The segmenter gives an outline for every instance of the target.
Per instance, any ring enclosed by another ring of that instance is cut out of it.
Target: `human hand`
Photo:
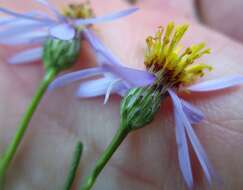
[[[6,189],[60,189],[66,176],[73,149],[77,140],[81,140],[85,146],[80,168],[74,189],[78,189],[83,179],[89,172],[102,151],[107,146],[119,125],[119,109],[120,97],[113,96],[107,105],[102,104],[104,98],[81,100],[74,98],[73,93],[77,86],[73,85],[47,94],[32,120],[31,125],[9,171],[7,180]],[[167,100],[162,106],[161,112],[157,114],[155,121],[149,126],[130,135],[122,145],[100,176],[94,189],[186,189],[180,173],[177,158],[177,150],[175,140],[174,125],[170,100]],[[243,47],[227,38],[200,25],[192,15],[181,11],[175,11],[167,5],[162,3],[153,8],[144,1],[140,4],[141,10],[128,18],[97,26],[97,33],[106,45],[128,66],[136,68],[143,68],[143,54],[145,46],[145,38],[149,35],[153,35],[159,25],[173,21],[177,23],[189,22],[191,26],[183,41],[183,45],[204,41],[213,49],[212,54],[203,59],[214,66],[213,72],[204,77],[203,80],[234,74],[242,74],[240,59],[242,55]],[[222,179],[224,188],[240,189],[242,185],[241,178],[242,174],[241,169],[243,165],[241,145],[243,141],[241,137],[241,114],[242,110],[238,103],[241,101],[242,87],[215,93],[183,96],[199,107],[206,114],[206,120],[199,125],[195,126],[195,130],[204,146],[209,158],[218,174]],[[43,73],[41,66],[34,65],[18,66],[8,65],[5,60],[11,52],[3,49],[0,53],[2,59],[0,64],[1,80],[0,87],[1,119],[0,148],[2,153],[10,138],[15,133],[15,128]],[[126,3],[119,1],[111,2],[107,0],[92,1],[92,6],[97,14],[103,14],[107,11],[119,10],[127,7]],[[79,67],[94,65],[94,59],[91,52],[85,43],[84,51],[79,63]],[[196,188],[205,189],[202,172],[199,168],[199,164],[193,159],[193,169],[196,175]],[[22,10],[28,10],[33,4],[21,5],[15,1],[7,2],[2,5]],[[55,0],[56,4],[62,1]]]

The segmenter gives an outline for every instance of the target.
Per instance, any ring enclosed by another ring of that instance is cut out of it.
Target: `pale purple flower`
[[[15,55],[8,60],[9,63],[16,64],[28,63],[34,61],[40,60],[42,55],[42,45],[45,40],[50,36],[58,38],[62,40],[70,40],[74,38],[77,32],[76,28],[80,26],[85,25],[96,24],[106,22],[126,16],[138,10],[137,8],[132,8],[124,10],[119,12],[113,13],[103,16],[93,18],[83,19],[73,19],[63,16],[51,3],[46,0],[32,0],[46,7],[52,14],[52,18],[45,13],[40,11],[34,11],[26,13],[18,13],[8,9],[0,7],[0,12],[4,13],[8,15],[8,17],[0,17],[0,44],[7,45],[36,45],[37,47],[25,50]]]
[[[129,89],[136,87],[149,85],[153,83],[155,79],[153,75],[145,71],[143,71],[125,67],[121,63],[89,30],[85,30],[84,33],[85,38],[89,39],[90,44],[96,53],[99,64],[97,67],[74,72],[62,76],[58,78],[51,84],[50,89],[67,85],[73,82],[81,80],[85,78],[91,78],[92,80],[86,81],[81,83],[77,92],[77,96],[83,98],[93,97],[105,95],[105,102],[107,102],[108,98],[111,93],[115,93],[124,96]],[[191,164],[188,147],[189,142],[191,144],[208,182],[210,185],[215,175],[213,169],[200,142],[195,133],[192,127],[192,124],[197,124],[204,119],[204,114],[197,108],[188,102],[178,97],[173,89],[168,89],[168,93],[172,99],[174,110],[176,141],[177,142],[179,163],[181,171],[187,185],[190,190],[193,186],[193,180]],[[205,92],[219,90],[232,87],[243,84],[243,76],[230,76],[219,79],[204,82],[190,86],[186,89],[191,93],[196,92]],[[100,79],[92,79],[93,76],[100,76]]]

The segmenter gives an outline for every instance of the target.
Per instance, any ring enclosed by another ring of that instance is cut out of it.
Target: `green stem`
[[[90,190],[94,184],[98,176],[103,169],[114,153],[118,148],[123,141],[129,133],[131,131],[128,127],[122,126],[118,129],[118,130],[114,137],[113,137],[112,141],[105,151],[103,153],[99,159],[96,163],[95,167],[91,173],[86,179],[85,183],[84,184],[81,188],[80,190]]]
[[[82,156],[83,146],[81,142],[78,142],[75,148],[75,149],[72,160],[70,169],[64,186],[64,190],[70,190],[74,180],[76,173],[77,170],[80,162],[81,154]]]
[[[21,121],[18,127],[14,137],[12,139],[5,152],[0,160],[0,183],[1,181],[0,187],[2,183],[3,183],[6,172],[14,156],[21,141],[22,140],[26,130],[27,130],[29,123],[35,111],[41,100],[49,85],[53,80],[57,74],[59,72],[55,69],[50,69],[45,75],[43,80],[41,82],[32,100],[27,109],[27,110],[23,116]]]

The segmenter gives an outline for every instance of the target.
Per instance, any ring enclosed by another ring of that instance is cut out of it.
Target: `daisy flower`
[[[113,20],[130,14],[137,10],[136,8],[129,9],[103,16],[98,17],[94,17],[92,11],[88,3],[80,4],[71,4],[67,7],[65,9],[63,13],[59,13],[57,9],[46,0],[36,0],[34,1],[46,7],[52,13],[52,17],[48,16],[44,12],[36,11],[25,13],[18,13],[8,9],[0,7],[0,12],[7,14],[9,17],[0,17],[0,44],[9,45],[31,45],[32,48],[19,53],[10,58],[9,62],[13,64],[20,64],[35,61],[42,58],[42,61],[46,72],[38,87],[19,124],[16,132],[4,153],[0,158],[0,188],[1,190],[9,166],[28,127],[30,121],[49,85],[60,72],[73,66],[80,54],[81,43],[80,42],[82,31],[87,25],[96,24]]]
[[[202,63],[194,63],[202,56],[211,52],[206,48],[204,43],[193,45],[183,50],[178,44],[188,28],[188,25],[174,26],[174,23],[169,23],[166,28],[160,27],[154,37],[151,36],[146,39],[147,46],[144,63],[148,71],[139,70],[126,67],[97,39],[91,31],[85,29],[83,33],[96,53],[97,59],[100,64],[96,67],[67,74],[58,78],[51,84],[50,89],[58,87],[64,86],[75,81],[90,77],[91,80],[87,81],[81,83],[77,92],[77,97],[85,98],[105,95],[105,103],[111,93],[117,93],[125,98],[136,93],[136,87],[144,87],[144,89],[151,89],[154,91],[149,95],[153,96],[160,95],[160,101],[162,96],[170,96],[173,103],[174,111],[176,140],[178,147],[178,158],[181,172],[187,185],[190,190],[193,186],[193,179],[188,144],[191,143],[192,147],[203,170],[208,183],[212,184],[212,179],[215,175],[211,165],[201,144],[193,129],[192,124],[197,124],[204,119],[204,114],[200,110],[190,103],[178,97],[177,93],[182,92],[190,93],[197,92],[206,92],[225,89],[239,85],[243,83],[243,77],[238,75],[225,77],[196,84],[196,80],[204,75],[206,70],[211,71],[213,66]],[[100,78],[93,79],[94,76],[100,76]],[[133,97],[132,101],[135,101]]]
[[[93,24],[97,24],[107,22],[129,15],[138,10],[137,8],[132,8],[102,16],[96,17],[95,18],[88,2],[79,4],[71,4],[66,7],[61,14],[51,3],[46,0],[32,0],[47,8],[50,12],[52,16],[48,16],[45,12],[35,10],[30,12],[24,13],[18,13],[8,9],[0,7],[0,12],[8,15],[8,17],[0,17],[0,44],[9,45],[35,45],[35,47],[20,52],[9,59],[8,62],[14,64],[20,64],[40,60],[42,56],[43,50],[42,45],[46,40],[49,37],[57,38],[61,40],[71,40],[78,36],[82,33],[82,29],[86,26]]]

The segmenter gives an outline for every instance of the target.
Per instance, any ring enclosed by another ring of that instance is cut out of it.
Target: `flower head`
[[[77,18],[84,19],[94,17],[94,14],[92,9],[91,8],[90,3],[88,0],[87,2],[78,4],[70,4],[66,7],[64,8],[63,13],[64,16],[72,19],[79,19]]]
[[[212,67],[206,64],[202,63],[195,63],[196,60],[205,54],[210,53],[210,49],[206,49],[204,43],[197,44],[187,48],[182,52],[182,46],[179,45],[179,43],[189,26],[185,24],[180,26],[175,27],[173,21],[166,26],[165,32],[163,27],[159,27],[159,28],[154,37],[149,36],[146,41],[147,45],[147,49],[145,53],[145,58],[144,63],[148,71],[154,73],[157,78],[156,84],[159,86],[163,86],[175,88],[179,88],[181,86],[186,86],[195,82],[198,77],[202,77],[206,69],[208,70],[212,70]]]
[[[72,40],[80,37],[84,28],[92,24],[96,24],[111,21],[131,14],[137,10],[137,8],[132,8],[118,12],[109,14],[108,15],[95,17],[88,3],[75,4],[71,4],[66,7],[61,14],[49,1],[45,0],[32,0],[47,8],[52,14],[52,16],[48,16],[45,12],[38,11],[36,10],[31,12],[25,13],[18,13],[8,9],[0,7],[0,12],[7,14],[10,17],[0,17],[0,24],[1,27],[0,32],[0,44],[9,45],[41,45],[34,48],[29,49],[19,53],[9,59],[9,63],[16,64],[27,63],[41,59],[42,53],[43,51],[42,44],[50,37],[55,38],[62,40]]]
[[[105,102],[107,102],[108,98],[111,93],[116,93],[123,96],[121,115],[125,116],[130,125],[136,129],[147,123],[151,122],[159,107],[159,100],[165,100],[164,96],[170,96],[173,103],[174,111],[176,140],[178,147],[178,158],[180,169],[188,188],[192,189],[194,185],[188,144],[191,143],[193,149],[209,184],[212,184],[212,179],[215,175],[214,171],[201,144],[194,131],[192,125],[197,124],[204,119],[204,114],[196,107],[183,99],[178,97],[176,93],[179,92],[181,86],[190,92],[205,92],[219,90],[243,84],[243,77],[238,75],[226,77],[218,79],[195,84],[197,78],[203,76],[205,69],[211,70],[212,67],[202,63],[193,63],[203,55],[209,53],[209,49],[205,49],[205,44],[192,45],[181,53],[178,44],[188,27],[184,25],[176,27],[174,35],[171,35],[175,25],[171,22],[166,28],[164,37],[162,39],[162,28],[160,28],[155,37],[148,37],[146,41],[148,46],[146,52],[144,61],[148,71],[144,71],[125,67],[95,36],[90,30],[84,30],[84,34],[85,38],[89,38],[90,45],[95,51],[99,65],[96,67],[67,74],[56,79],[52,84],[50,89],[66,85],[75,81],[90,77],[91,81],[82,82],[79,87],[77,94],[79,97],[84,98],[105,95]],[[92,79],[93,76],[101,76],[97,79]],[[159,91],[161,97],[157,96]],[[148,105],[146,110],[145,104]]]

